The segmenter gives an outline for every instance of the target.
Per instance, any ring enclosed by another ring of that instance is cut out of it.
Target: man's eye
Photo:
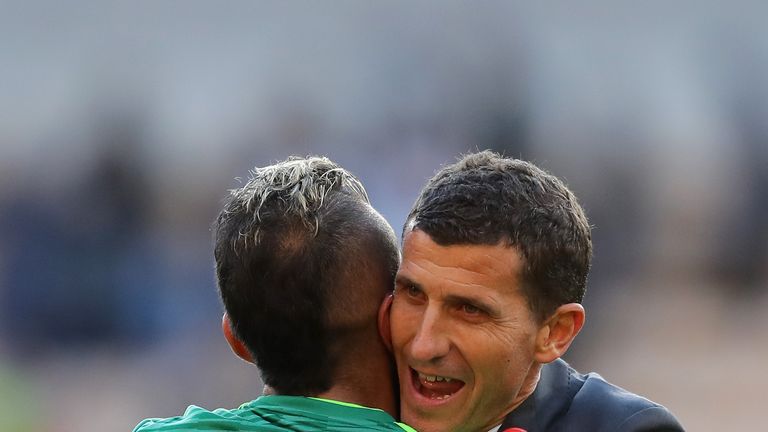
[[[420,295],[421,292],[420,289],[413,285],[409,285],[408,287],[407,285],[407,291],[408,295],[412,297],[416,297]]]
[[[475,306],[471,304],[463,304],[462,307],[462,311],[467,314],[472,315],[478,315],[482,313],[482,310],[476,306]]]

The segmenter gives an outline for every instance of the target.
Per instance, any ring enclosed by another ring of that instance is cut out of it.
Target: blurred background
[[[588,323],[566,358],[584,372],[598,370],[604,377],[669,407],[690,431],[753,430],[762,422],[762,397],[768,381],[763,362],[768,355],[768,121],[768,8],[764,2],[659,1],[643,2],[432,2],[130,1],[0,1],[0,431],[129,431],[141,418],[180,415],[189,404],[232,408],[261,394],[258,371],[232,356],[219,332],[221,309],[214,282],[210,226],[228,190],[253,169],[292,155],[324,154],[359,175],[376,206],[398,231],[422,184],[441,166],[466,151],[488,148],[533,161],[566,180],[582,201],[594,226],[595,258],[586,304]]]

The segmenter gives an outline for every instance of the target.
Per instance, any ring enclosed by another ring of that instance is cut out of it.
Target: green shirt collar
[[[369,419],[373,421],[397,423],[404,431],[411,432],[416,432],[413,428],[402,423],[396,422],[394,418],[384,411],[380,409],[368,407],[348,402],[319,398],[299,396],[275,395],[262,396],[253,401],[244,404],[239,408],[258,407],[289,408],[297,410],[306,411],[333,416],[347,416],[351,415],[360,418]]]

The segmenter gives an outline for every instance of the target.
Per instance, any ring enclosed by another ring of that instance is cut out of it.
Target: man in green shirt
[[[182,416],[163,419],[146,419],[133,432],[236,430],[241,431],[344,431],[373,430],[414,431],[407,426],[396,422],[396,378],[391,357],[380,335],[377,319],[382,301],[392,289],[399,262],[399,254],[396,237],[391,227],[371,206],[362,184],[348,172],[326,158],[311,157],[305,159],[293,158],[274,165],[255,169],[246,185],[232,191],[214,226],[216,272],[219,289],[225,308],[222,326],[226,338],[235,353],[245,360],[256,364],[270,393],[232,410],[222,409],[210,411],[191,405]]]

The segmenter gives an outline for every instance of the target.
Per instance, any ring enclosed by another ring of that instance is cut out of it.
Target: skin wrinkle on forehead
[[[488,252],[482,254],[482,258],[487,258],[493,261],[501,263],[504,267],[519,265],[522,269],[526,264],[526,260],[523,251],[515,245],[510,243],[507,239],[502,239],[494,244],[455,243],[446,245],[436,244],[441,249],[449,250],[454,247],[470,246],[488,249]],[[513,262],[508,262],[496,253],[490,250],[499,246],[509,249],[513,249],[518,255]],[[492,264],[483,263],[480,257],[467,258],[467,264],[471,263],[479,266],[482,268],[492,268]],[[419,232],[427,236],[432,240],[432,236],[425,231],[412,228],[413,221],[411,221],[408,227],[403,234],[403,238],[409,234]],[[477,273],[483,273],[478,271],[466,270]],[[423,253],[418,253],[418,255],[423,255]],[[517,279],[518,275],[513,275]]]
[[[490,260],[504,264],[507,260],[503,259],[496,254],[491,253],[487,253],[482,256]],[[523,265],[525,260],[521,257],[519,257],[514,264],[510,263],[507,265],[512,265],[516,264]],[[486,264],[482,267],[486,267],[490,268],[491,266]],[[515,247],[505,246],[508,247],[513,248]],[[515,250],[517,250],[516,247]],[[518,253],[520,253],[519,250]]]
[[[418,268],[426,272],[434,274],[442,274],[444,279],[451,279],[447,274],[452,273],[471,274],[479,276],[483,279],[488,279],[489,275],[481,270],[486,269],[493,269],[493,266],[489,264],[480,264],[481,259],[472,260],[471,264],[480,268],[477,270],[468,269],[465,265],[457,266],[447,266],[441,265],[430,260],[425,260],[422,256],[421,260],[427,261],[428,265],[437,269],[431,269],[422,264],[417,263],[415,259],[404,259],[401,266],[404,268],[411,266]],[[511,281],[510,285],[514,285],[519,279],[517,272],[511,271],[512,263],[503,268],[510,270],[509,272],[495,272],[495,276],[511,277]],[[459,285],[477,286],[483,289],[488,287],[479,283],[475,284],[456,282],[452,282]],[[491,258],[506,265],[506,261],[495,257],[491,254],[486,255]]]
[[[408,260],[407,263],[404,261],[401,268],[414,267],[430,274],[441,273],[443,274],[443,279],[452,279],[444,275],[448,273],[469,273],[484,276],[482,273],[462,268],[457,268],[453,266],[443,266],[429,261],[429,267],[434,267],[436,270],[431,269],[424,265]],[[480,284],[452,281],[453,284],[470,286],[485,287]]]

